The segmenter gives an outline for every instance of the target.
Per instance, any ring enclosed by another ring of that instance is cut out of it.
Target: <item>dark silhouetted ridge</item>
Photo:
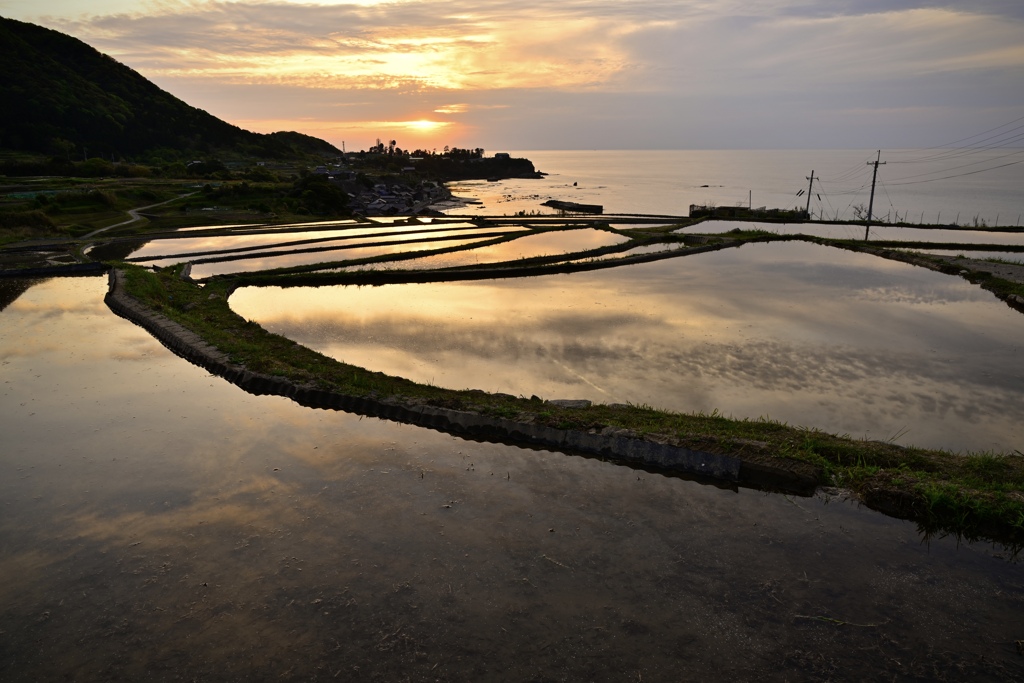
[[[58,155],[125,157],[158,153],[180,157],[229,151],[254,156],[279,158],[312,154],[337,155],[341,151],[321,139],[293,132],[258,134],[236,127],[167,93],[135,71],[77,39],[41,26],[0,17],[0,102],[0,148]]]

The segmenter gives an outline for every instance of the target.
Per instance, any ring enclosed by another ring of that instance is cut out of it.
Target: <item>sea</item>
[[[856,220],[871,203],[872,178],[877,170],[872,214],[876,221],[987,227],[1024,226],[1024,149],[941,148],[886,150],[508,150],[512,156],[530,158],[536,169],[548,174],[541,178],[459,182],[450,185],[455,195],[475,202],[466,206],[449,209],[448,213],[499,215],[553,213],[541,203],[551,199],[603,205],[605,213],[688,216],[691,205],[740,206],[775,208],[808,208],[816,220]]]

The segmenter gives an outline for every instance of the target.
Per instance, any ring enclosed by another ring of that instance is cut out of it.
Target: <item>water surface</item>
[[[842,434],[935,448],[1012,451],[1024,442],[1024,318],[987,292],[961,279],[867,255],[805,243],[761,244],[594,272],[517,279],[369,287],[280,288],[240,289],[230,303],[240,315],[345,362],[454,389],[474,388],[542,398],[588,398],[602,403],[628,402],[687,412],[716,410],[735,417],[765,417]]]
[[[511,261],[544,256],[554,256],[591,250],[623,243],[629,238],[608,231],[586,228],[529,234],[503,243],[477,247],[472,249],[409,260],[366,265],[356,268],[373,270],[383,268],[394,269],[435,269]]]
[[[997,245],[1013,245],[1024,246],[1024,232],[1001,232],[967,229],[963,230],[897,227],[893,226],[871,226],[868,241],[907,241]],[[702,223],[675,231],[683,233],[714,234],[728,232],[735,229],[748,230],[758,229],[777,234],[801,234],[835,239],[854,240],[864,240],[865,226],[810,223],[787,224],[783,223],[720,221],[703,221]]]
[[[457,195],[471,198],[481,203],[450,210],[455,214],[481,214],[554,213],[540,204],[549,198],[603,205],[606,213],[635,213],[689,216],[689,205],[746,206],[788,209],[807,207],[808,178],[813,170],[816,178],[810,205],[813,216],[854,220],[853,206],[869,204],[872,170],[867,162],[876,160],[875,150],[527,150],[512,152],[514,156],[530,158],[538,169],[551,174],[541,179],[510,179],[494,183],[474,181],[449,184]],[[945,168],[958,162],[939,159],[932,150],[882,150],[882,159],[890,164],[880,167],[874,207],[876,218],[891,214],[926,223],[973,223],[975,217],[989,225],[1024,225],[1024,163],[966,176],[946,178]],[[982,161],[974,170],[1005,164],[1005,150],[978,150],[971,153],[971,162]]]
[[[253,397],[174,356],[140,329],[112,315],[101,303],[107,282],[101,279],[52,280],[23,290],[0,314],[0,428],[5,446],[0,451],[0,679],[7,681],[76,680],[449,680],[818,680],[852,670],[865,679],[932,678],[941,671],[974,681],[1024,678],[1024,665],[1014,649],[1024,605],[1024,573],[1003,549],[936,538],[923,543],[914,526],[867,511],[837,495],[806,499],[716,488],[562,454],[462,441],[437,432],[339,413],[306,409],[279,397]]]
[[[258,234],[228,235],[211,235],[200,237],[186,237],[152,240],[130,254],[133,261],[177,255],[184,256],[214,252],[227,252],[257,249],[278,249],[299,248],[303,246],[339,244],[351,241],[372,241],[376,239],[411,239],[429,236],[443,237],[467,231],[478,232],[491,232],[514,231],[515,226],[503,227],[480,228],[470,223],[454,223],[446,225],[444,230],[436,228],[426,228],[422,225],[365,227],[364,225],[336,230],[262,232]],[[285,247],[281,244],[293,245]]]
[[[429,250],[464,246],[486,241],[494,237],[483,236],[475,239],[463,238],[441,238],[420,242],[360,246],[348,244],[333,249],[301,251],[285,250],[268,253],[263,252],[248,258],[196,263],[191,270],[191,277],[201,279],[217,275],[253,272],[271,269],[321,264],[333,264],[339,261],[403,254]],[[150,264],[160,266],[171,265],[179,260],[169,259],[165,261],[155,261]]]

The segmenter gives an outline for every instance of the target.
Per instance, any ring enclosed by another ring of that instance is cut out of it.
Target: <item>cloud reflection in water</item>
[[[340,671],[339,678],[480,680],[496,676],[528,681],[551,674],[593,678],[593,660],[568,662],[564,649],[597,653],[608,681],[642,670],[666,680],[679,668],[678,652],[700,655],[687,663],[703,679],[725,670],[744,680],[784,668],[795,638],[803,648],[800,604],[823,605],[846,619],[879,627],[847,632],[823,651],[856,653],[837,666],[885,673],[895,658],[927,650],[964,652],[1004,673],[1015,665],[1015,655],[991,648],[1020,616],[1019,568],[987,548],[938,538],[922,545],[914,525],[882,516],[834,497],[801,500],[742,489],[734,492],[564,454],[466,441],[436,431],[338,412],[306,409],[282,397],[252,396],[173,355],[154,341],[148,363],[119,361],[119,349],[140,347],[140,329],[112,314],[84,309],[39,320],[37,312],[78,300],[102,300],[104,279],[54,281],[24,294],[37,310],[7,308],[0,317],[0,432],[3,436],[0,531],[0,677],[4,680],[160,680],[172,677],[206,680],[248,680],[255,675],[305,681]],[[631,331],[680,321],[614,309],[598,322]],[[608,347],[626,359],[664,346],[624,334]],[[601,344],[567,337],[559,359],[577,359]],[[561,334],[575,318],[564,311],[539,318],[551,335]],[[679,648],[668,648],[649,633],[679,634]],[[881,636],[889,648],[866,660]],[[452,653],[487,652],[488,657],[451,657]],[[49,337],[57,350],[36,345]],[[736,601],[735,586],[750,587]]]
[[[349,288],[240,290],[231,303],[239,313],[295,340],[352,364],[453,388],[474,388],[550,398],[590,398],[600,402],[627,401],[682,411],[719,411],[739,417],[767,417],[830,431],[882,439],[907,429],[906,443],[956,449],[1015,448],[1016,424],[1024,415],[1024,386],[1019,361],[1024,320],[983,291],[961,280],[873,257],[804,243],[762,245],[592,273],[494,281]]]

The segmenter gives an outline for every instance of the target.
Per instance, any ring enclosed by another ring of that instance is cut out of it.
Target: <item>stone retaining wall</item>
[[[404,397],[380,398],[348,395],[298,384],[287,378],[254,373],[235,363],[225,354],[179,324],[152,310],[125,293],[123,272],[115,269],[110,272],[110,286],[105,301],[112,311],[146,329],[173,352],[255,395],[279,395],[311,408],[338,410],[425,427],[476,440],[524,445],[594,456],[639,467],[676,472],[735,484],[740,482],[742,460],[735,457],[692,450],[635,438],[561,429],[422,404]],[[784,478],[771,484],[792,490],[813,488],[813,482],[798,481],[796,486],[787,486]],[[747,480],[758,471],[748,469],[743,484],[758,485],[757,481]],[[781,472],[771,471],[771,475],[777,478]]]

